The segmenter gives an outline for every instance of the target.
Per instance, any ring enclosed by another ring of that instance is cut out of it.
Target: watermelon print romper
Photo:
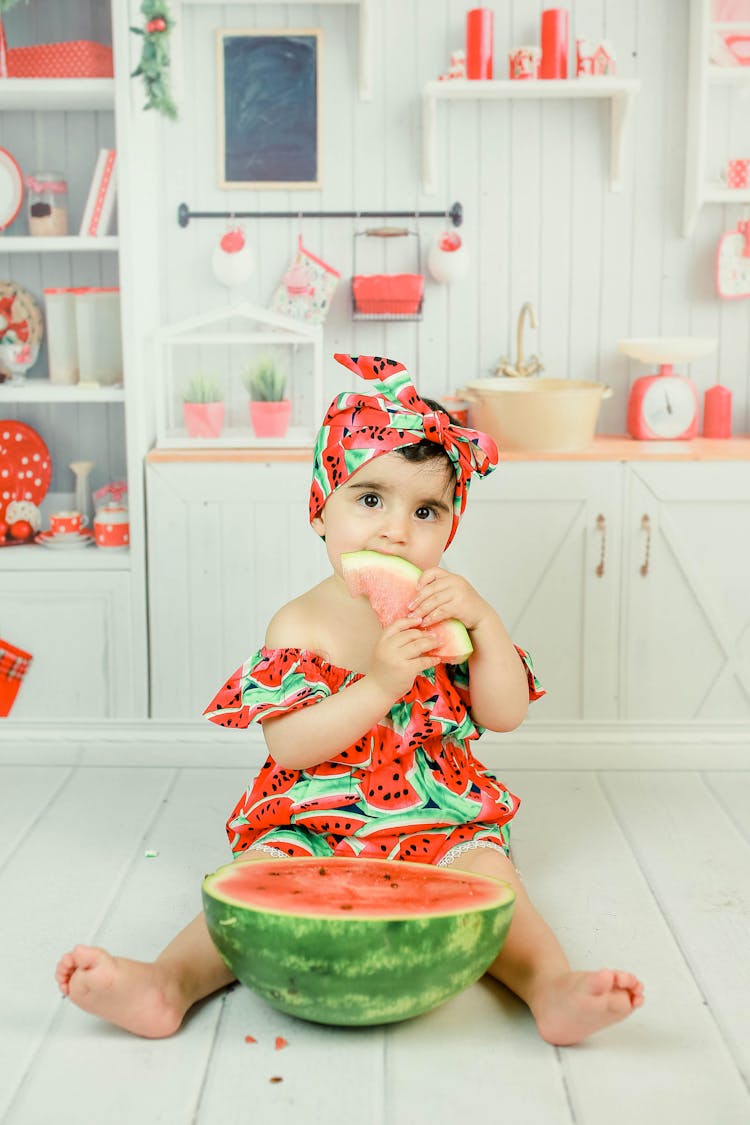
[[[385,717],[349,747],[324,763],[301,770],[281,767],[270,756],[231,814],[226,826],[235,859],[252,849],[278,856],[358,856],[446,865],[469,848],[490,847],[509,853],[509,824],[520,803],[471,753],[471,744],[483,731],[470,719],[468,662],[457,665],[440,664],[418,675],[409,692],[396,702]],[[312,706],[362,678],[362,674],[337,667],[311,651],[292,648],[272,649],[260,648],[227,681],[203,714],[218,725],[244,728],[253,722]],[[517,648],[526,670],[531,700],[543,695],[529,655]]]

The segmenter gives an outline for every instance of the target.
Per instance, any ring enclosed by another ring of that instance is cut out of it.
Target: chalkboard
[[[291,31],[240,31],[221,29],[217,32],[219,129],[219,181],[222,188],[274,189],[320,188],[319,135],[319,62],[321,33],[317,30]]]

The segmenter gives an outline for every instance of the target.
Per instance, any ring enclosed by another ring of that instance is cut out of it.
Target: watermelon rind
[[[312,1022],[343,1026],[363,1026],[396,1022],[428,1012],[481,978],[502,948],[511,920],[515,897],[512,887],[489,876],[455,872],[467,880],[492,884],[496,893],[479,907],[469,902],[455,910],[431,913],[391,910],[387,915],[347,916],[341,906],[323,914],[249,905],[216,887],[239,867],[251,867],[260,879],[287,863],[309,866],[311,878],[323,862],[328,875],[335,877],[337,863],[351,869],[352,861],[335,857],[247,862],[226,865],[204,879],[202,890],[205,919],[212,939],[222,959],[239,981],[279,1010]],[[426,864],[357,859],[355,865],[375,864],[385,870],[424,869]],[[447,873],[441,868],[429,868],[437,878]]]
[[[416,585],[422,572],[418,567],[399,556],[368,550],[341,553],[342,572],[348,588],[353,595],[364,594],[369,600],[383,627],[402,617],[408,616],[407,602],[416,590]],[[451,618],[425,628],[439,636],[435,651],[436,659],[450,663],[462,663],[473,653],[473,646],[464,624],[455,618]],[[368,589],[367,576],[377,574],[394,584],[393,592],[384,597],[384,591]],[[409,590],[409,598],[403,598],[403,604],[398,603],[397,584],[400,580]]]

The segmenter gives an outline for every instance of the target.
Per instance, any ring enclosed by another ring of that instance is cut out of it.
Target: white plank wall
[[[174,218],[179,201],[206,210],[310,210],[441,209],[460,199],[466,215],[463,231],[474,262],[469,278],[450,289],[428,281],[422,323],[351,322],[349,289],[354,223],[348,220],[252,221],[245,227],[258,258],[254,276],[233,295],[265,305],[289,260],[300,230],[307,244],[343,272],[325,330],[325,349],[393,355],[418,371],[422,392],[439,396],[492,369],[501,355],[515,349],[515,321],[522,302],[532,300],[539,314],[539,333],[527,335],[527,347],[540,353],[549,375],[597,379],[613,385],[617,394],[602,408],[600,431],[622,432],[628,384],[646,369],[618,354],[615,341],[624,336],[691,333],[718,337],[718,352],[690,367],[700,392],[719,379],[733,390],[735,431],[747,431],[750,369],[750,315],[747,301],[721,301],[714,292],[714,257],[719,236],[740,218],[740,207],[705,206],[691,240],[680,234],[684,164],[688,5],[681,0],[577,0],[569,4],[572,36],[607,37],[615,44],[620,74],[643,82],[626,135],[623,192],[609,192],[609,106],[597,101],[439,104],[436,195],[421,192],[421,88],[446,68],[450,50],[463,44],[466,3],[461,0],[384,0],[372,5],[373,101],[357,100],[358,13],[355,5],[205,3],[183,7],[184,69],[180,123],[165,127],[162,170],[165,253],[163,267],[166,319],[175,321],[233,299],[212,277],[209,254],[223,231],[222,221],[196,221],[182,231]],[[216,188],[216,99],[214,30],[218,28],[323,28],[322,191],[226,192]],[[495,74],[504,78],[509,46],[538,41],[541,0],[511,0],[495,6]],[[326,363],[326,397],[347,383],[332,363]],[[440,221],[421,220],[423,251],[441,226]],[[734,107],[733,147],[750,142]],[[714,128],[730,143],[720,106]]]
[[[90,941],[131,956],[150,958],[199,909],[201,876],[228,858],[222,824],[252,770],[218,766],[175,768],[151,746],[156,766],[121,766],[131,747],[99,751],[100,765],[78,765],[72,744],[53,767],[43,753],[24,750],[27,765],[0,764],[0,898],[17,906],[17,924],[4,928],[3,947],[9,971],[0,978],[0,1120],[3,1125],[35,1125],[52,1117],[58,1125],[208,1125],[249,1119],[283,1125],[296,1120],[341,1125],[355,1119],[366,1125],[450,1125],[467,1109],[491,1123],[513,1120],[529,1125],[662,1125],[745,1125],[750,1115],[747,1015],[750,991],[747,963],[750,776],[746,770],[725,772],[615,768],[595,771],[515,769],[500,774],[523,801],[514,830],[514,854],[526,885],[577,966],[621,965],[640,973],[646,984],[647,1003],[634,1017],[577,1048],[555,1049],[541,1042],[527,1009],[495,982],[484,980],[425,1017],[384,1028],[339,1029],[309,1024],[278,1013],[242,987],[234,988],[201,1004],[175,1037],[161,1042],[137,1039],[94,1020],[57,996],[52,974],[58,954],[77,940]],[[285,1036],[289,1048],[274,1051],[275,1036]],[[2,763],[14,759],[9,745]]]

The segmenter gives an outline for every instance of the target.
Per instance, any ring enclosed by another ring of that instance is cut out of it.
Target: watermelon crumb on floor
[[[257,1039],[254,1037],[250,1035],[246,1035],[244,1039],[245,1043],[257,1043]]]
[[[280,1076],[272,1076],[269,1081],[272,1083],[279,1083],[283,1081],[283,1078]]]
[[[288,1041],[284,1038],[278,1035],[275,1040],[275,1049],[278,1050],[282,1049],[288,1046]]]

